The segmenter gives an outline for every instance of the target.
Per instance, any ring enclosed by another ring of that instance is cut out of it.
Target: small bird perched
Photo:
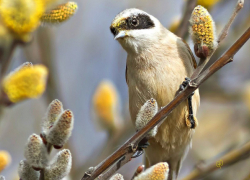
[[[129,108],[132,121],[135,123],[137,115],[140,109],[148,99],[153,98],[157,101],[159,107],[166,106],[178,94],[180,85],[184,81],[185,77],[190,77],[196,67],[196,62],[192,53],[188,45],[181,39],[166,29],[155,17],[143,11],[134,8],[125,10],[116,16],[111,25],[110,29],[113,34],[127,53],[126,76],[126,81],[128,86],[129,96]],[[194,132],[194,128],[198,123],[194,117],[194,127],[190,122],[190,118],[188,102],[187,100],[178,105],[159,127],[156,136],[149,139],[150,146],[145,150],[147,166],[151,166],[160,162],[168,162],[170,171],[168,180],[176,179],[178,175],[181,164],[191,144],[192,136]],[[193,105],[193,114],[195,117],[199,104],[199,93],[197,89],[193,96],[192,107]]]

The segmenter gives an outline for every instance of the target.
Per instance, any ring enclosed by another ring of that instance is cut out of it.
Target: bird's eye
[[[135,18],[134,17],[131,21],[131,25],[136,26],[140,25],[139,24],[139,20]]]

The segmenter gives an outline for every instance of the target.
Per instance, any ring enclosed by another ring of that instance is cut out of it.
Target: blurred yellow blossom
[[[11,163],[11,158],[10,154],[6,151],[0,151],[0,172],[7,166]]]
[[[197,5],[200,5],[208,9],[212,8],[215,4],[216,4],[221,0],[198,0],[197,3]]]
[[[98,125],[101,125],[101,129],[102,128],[110,130],[115,129],[119,122],[118,108],[119,110],[119,99],[117,91],[114,85],[109,81],[102,81],[97,88],[94,94],[92,102],[93,104],[93,108],[97,117],[96,117]]]
[[[48,23],[52,23],[50,24],[57,23],[63,22],[67,20],[71,17],[76,13],[78,7],[76,3],[74,2],[69,2],[58,6],[47,13],[44,13],[42,17],[41,18],[41,22]]]
[[[47,68],[45,66],[41,65],[36,65],[32,66],[22,66],[22,68],[18,68],[18,69],[11,73],[6,77],[4,78],[3,83],[3,90],[7,95],[10,101],[14,103],[29,98],[35,98],[41,95],[45,90],[47,80],[48,72]]]
[[[14,34],[21,38],[25,37],[27,34],[33,31],[37,28],[40,23],[40,18],[44,12],[45,10],[43,0],[1,0],[0,11],[1,16],[4,23]]]
[[[157,165],[152,166],[145,171],[141,173],[136,177],[135,176],[134,180],[167,180],[168,178],[169,168],[168,163],[164,162],[160,162],[160,163],[155,164]]]

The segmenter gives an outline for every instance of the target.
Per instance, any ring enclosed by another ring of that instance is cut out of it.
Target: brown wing
[[[194,62],[192,64],[195,70],[197,67],[197,63],[193,54],[188,44],[182,39],[183,42],[187,48],[187,49],[189,53],[192,58],[192,62]]]

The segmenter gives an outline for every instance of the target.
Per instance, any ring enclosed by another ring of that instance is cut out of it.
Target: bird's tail
[[[170,161],[168,162],[169,166],[169,175],[168,180],[176,180],[178,176],[182,163],[182,159],[178,160],[180,161],[176,161],[172,162]]]

